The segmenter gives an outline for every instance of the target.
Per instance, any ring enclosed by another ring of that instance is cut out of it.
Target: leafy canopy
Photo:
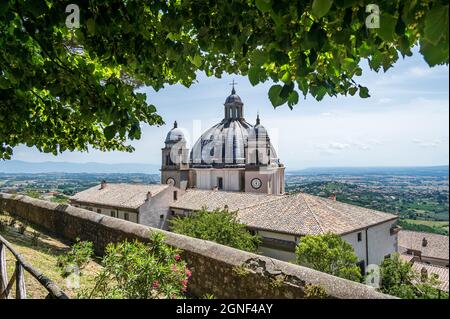
[[[400,56],[410,56],[412,47],[419,43],[421,52],[430,66],[448,63],[448,0],[381,0],[376,2],[380,11],[380,29],[368,29],[364,24],[369,15],[365,9],[370,0],[217,0],[155,0],[149,1],[101,0],[73,0],[80,7],[80,28],[71,30],[65,26],[67,1],[5,0],[0,3],[0,158],[6,159],[11,157],[13,147],[22,143],[55,154],[68,150],[88,151],[88,145],[101,150],[134,150],[125,142],[141,137],[140,122],[159,126],[163,121],[145,95],[135,90],[142,84],[157,90],[167,85],[178,83],[189,86],[194,82],[199,71],[219,78],[225,73],[246,75],[253,85],[272,79],[277,83],[269,89],[268,96],[274,107],[286,104],[291,108],[299,102],[299,94],[310,94],[319,101],[326,95],[357,94],[363,98],[369,97],[368,89],[358,84],[354,79],[362,74],[359,62],[366,59],[373,71],[388,70]]]
[[[308,235],[301,238],[299,243],[296,248],[297,263],[304,266],[339,277],[354,281],[361,282],[362,277],[360,268],[356,265],[358,259],[354,252],[353,247],[339,236],[331,233],[325,233],[327,234],[315,235]]]
[[[250,233],[246,228],[246,226],[238,221],[236,217],[236,213],[225,210],[219,210],[209,211],[203,209],[186,216],[175,217],[171,222],[171,230],[174,232],[206,240],[212,241],[235,248],[252,252],[257,252],[259,241],[259,237]]]

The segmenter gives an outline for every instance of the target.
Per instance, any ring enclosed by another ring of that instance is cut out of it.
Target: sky
[[[371,98],[365,99],[354,96],[326,97],[319,103],[310,95],[303,99],[291,110],[285,105],[274,109],[266,94],[273,83],[268,81],[253,87],[245,76],[227,75],[220,78],[210,78],[198,73],[197,82],[189,88],[179,85],[168,86],[157,93],[150,88],[140,89],[146,93],[148,102],[155,105],[166,124],[157,128],[144,124],[141,140],[130,143],[136,148],[133,153],[91,151],[87,153],[66,152],[57,156],[41,153],[34,148],[19,146],[14,149],[13,159],[34,162],[48,161],[159,164],[166,134],[172,127],[175,120],[184,131],[189,143],[193,144],[203,131],[220,121],[223,117],[223,104],[232,89],[230,84],[233,79],[237,82],[236,89],[244,104],[244,115],[247,121],[254,124],[258,111],[261,119],[261,123],[265,126],[281,160],[289,170],[313,167],[374,166],[416,166],[449,165],[449,66],[438,66],[430,68],[416,50],[412,57],[402,58],[387,72],[376,73],[368,69],[367,62],[362,62],[363,75],[354,80],[370,89]]]

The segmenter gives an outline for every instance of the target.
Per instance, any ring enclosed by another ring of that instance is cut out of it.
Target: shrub
[[[41,233],[37,231],[33,231],[32,233],[32,237],[31,241],[32,245],[37,246],[38,244],[38,240],[41,235]]]
[[[151,237],[151,243],[146,243],[135,241],[131,242],[127,241],[115,244],[111,243],[107,246],[102,262],[103,268],[95,279],[96,283],[95,287],[89,291],[83,291],[79,293],[78,298],[116,298],[147,299],[172,298],[183,298],[186,291],[189,278],[191,274],[185,263],[181,258],[179,254],[179,250],[169,246],[164,243],[164,236],[160,233],[154,233]]]
[[[77,241],[66,254],[60,255],[57,259],[57,265],[61,270],[64,277],[68,276],[71,272],[71,268],[76,266],[81,271],[85,266],[91,259],[94,253],[93,250],[93,243],[86,241],[81,241],[80,242],[78,238]]]
[[[358,261],[357,257],[354,252],[353,247],[339,236],[330,233],[319,235],[308,235],[301,238],[296,250],[297,263],[311,268],[343,278],[359,282],[362,280],[362,275],[360,269],[356,264]]]
[[[423,277],[418,273],[413,270],[411,264],[400,259],[398,254],[393,254],[391,258],[385,259],[380,266],[381,284],[380,291],[384,293],[396,296],[405,299],[430,299],[441,298],[448,299],[448,293],[440,292],[436,287],[440,281],[433,276],[427,277]]]
[[[18,225],[18,232],[23,235],[25,232],[27,228],[27,224],[25,223],[19,222]]]
[[[12,217],[9,221],[9,226],[11,227],[15,227],[15,226],[17,223],[18,222],[16,218]]]
[[[236,212],[230,212],[226,210],[219,210],[209,211],[203,209],[199,211],[184,217],[176,217],[171,222],[171,230],[174,232],[197,238],[216,242],[228,246],[247,251],[253,252],[257,251],[260,240],[258,236],[252,234],[247,230],[246,226],[238,221]]]
[[[1,220],[0,221],[0,232],[2,232],[6,231],[7,223],[5,221]]]

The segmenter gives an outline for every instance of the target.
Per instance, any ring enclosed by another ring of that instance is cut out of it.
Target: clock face
[[[259,178],[255,178],[251,180],[251,186],[255,189],[259,189],[261,187],[262,183],[260,179]]]
[[[169,177],[166,181],[166,184],[173,186],[175,185],[175,180],[173,178]]]

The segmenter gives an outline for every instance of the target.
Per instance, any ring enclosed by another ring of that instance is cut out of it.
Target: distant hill
[[[0,161],[0,173],[142,173],[151,174],[158,173],[160,166],[155,164],[129,163],[108,164],[93,162],[82,163],[64,162],[29,162],[14,160],[8,161]]]
[[[442,165],[442,166],[396,167],[327,167],[309,168],[301,170],[291,171],[287,171],[286,174],[295,175],[411,175],[418,176],[422,175],[433,176],[449,176],[449,165]]]

